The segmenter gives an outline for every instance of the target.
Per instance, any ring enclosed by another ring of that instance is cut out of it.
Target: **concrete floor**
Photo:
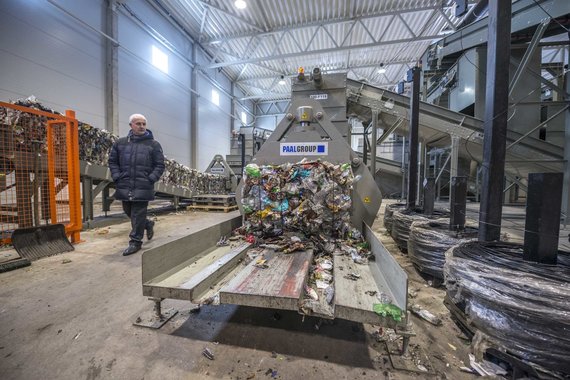
[[[470,379],[476,376],[459,371],[459,367],[468,363],[469,344],[452,321],[443,303],[444,290],[432,288],[415,272],[406,255],[401,255],[382,227],[382,211],[373,229],[410,275],[409,288],[417,292],[417,296],[408,303],[418,303],[443,319],[443,325],[437,327],[412,316],[417,335],[411,342],[412,353],[426,352],[434,375],[429,375],[393,369],[383,343],[378,343],[373,334],[378,327],[339,320],[316,329],[317,319],[302,317],[296,313],[227,305],[203,307],[195,313],[196,306],[188,302],[165,300],[162,307],[175,307],[181,312],[158,331],[132,326],[137,317],[150,313],[153,304],[142,296],[140,253],[124,258],[121,253],[127,243],[130,224],[125,220],[118,224],[83,232],[75,251],[35,261],[31,267],[0,274],[0,378],[5,379],[259,379],[421,379],[425,378]],[[158,215],[154,240],[144,244],[143,248],[154,247],[239,214],[180,212]],[[206,347],[215,353],[215,360],[209,360],[201,354]]]

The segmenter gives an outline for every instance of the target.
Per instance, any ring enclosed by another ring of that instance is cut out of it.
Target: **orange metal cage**
[[[72,242],[79,242],[82,225],[80,191],[78,125],[74,111],[66,111],[65,115],[56,114],[13,104],[0,102],[0,239],[2,243],[10,243],[12,232],[16,229],[61,223],[65,225],[66,233]]]

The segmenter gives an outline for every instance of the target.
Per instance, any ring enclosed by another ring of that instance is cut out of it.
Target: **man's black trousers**
[[[122,201],[123,209],[126,214],[131,220],[131,225],[132,227],[130,235],[129,233],[130,240],[129,244],[142,245],[142,241],[144,236],[145,229],[150,221],[147,218],[147,213],[148,201]]]

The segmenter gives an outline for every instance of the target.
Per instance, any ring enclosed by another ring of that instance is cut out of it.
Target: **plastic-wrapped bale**
[[[406,253],[408,248],[407,246],[411,224],[415,221],[423,221],[449,217],[449,211],[443,210],[435,209],[431,215],[422,214],[422,208],[416,208],[412,210],[407,209],[394,212],[391,233],[392,237],[402,252]]]
[[[14,149],[19,151],[36,152],[46,152],[46,117],[0,107],[0,122],[12,126],[15,145]],[[160,181],[166,184],[177,186],[190,190],[194,194],[212,193],[217,194],[225,193],[225,178],[215,174],[207,174],[191,169],[172,160],[165,158],[165,171]],[[118,137],[105,130],[99,129],[78,120],[80,159],[94,164],[107,165],[110,149]],[[14,104],[32,108],[59,115],[61,114],[40,104],[34,96],[28,98],[17,100]]]
[[[396,211],[402,210],[406,208],[407,204],[405,203],[395,203],[393,204],[389,204],[385,207],[384,216],[383,222],[387,232],[390,234],[392,229],[393,221],[393,213]]]
[[[455,231],[449,230],[450,219],[443,219],[415,221],[411,224],[407,248],[409,257],[418,272],[431,276],[441,284],[443,280],[443,268],[445,261],[445,254],[448,249],[463,242],[477,238],[478,230],[475,226],[466,226],[462,231]]]
[[[448,296],[466,315],[467,319],[477,330],[474,337],[474,349],[476,354],[482,354],[487,348],[492,347],[516,357],[532,365],[563,374],[560,378],[567,378],[570,374],[570,284],[570,253],[558,251],[558,265],[547,265],[523,260],[523,245],[503,242],[480,242],[474,241],[460,244],[450,249],[446,254],[444,273]]]
[[[245,214],[246,225],[252,229],[267,233],[273,231],[278,233],[284,229],[303,231],[306,235],[323,233],[328,236],[341,238],[346,236],[350,230],[351,190],[354,177],[350,163],[336,165],[328,162],[312,161],[302,161],[296,164],[289,163],[277,166],[265,166],[259,167],[254,164],[247,165],[244,172],[244,185],[242,189],[242,208]]]
[[[211,194],[220,194],[225,193],[225,178],[219,175],[200,172],[194,169],[191,169],[173,160],[165,158],[165,171],[161,179],[162,182],[169,185],[179,186],[190,191],[195,195],[208,193]]]
[[[46,153],[46,132],[47,118],[45,117],[8,108],[0,107],[0,119],[2,123],[11,127],[13,144],[10,148],[20,152],[35,152]],[[39,103],[18,100],[15,104],[24,106],[57,114],[57,113],[51,110],[44,109]]]

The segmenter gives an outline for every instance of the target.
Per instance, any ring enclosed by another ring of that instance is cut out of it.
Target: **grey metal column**
[[[430,177],[425,179],[424,193],[423,208],[423,213],[427,215],[433,215],[435,196],[435,177]]]
[[[524,242],[523,260],[532,261],[549,264],[557,264],[557,259],[560,224],[560,209],[562,194],[562,189],[563,173],[529,173],[528,186]]]
[[[363,163],[366,167],[368,164],[368,137],[367,128],[364,128],[363,137]]]
[[[83,216],[83,222],[89,221],[94,219],[93,206],[94,197],[93,192],[93,181],[91,177],[83,176],[81,179],[82,186]]]
[[[484,128],[482,194],[480,208],[479,241],[494,241],[500,239],[502,210],[503,180],[504,176],[506,135],[508,111],[508,102],[511,19],[511,1],[491,0],[489,6],[486,93],[486,98]]]
[[[106,53],[105,58],[105,104],[106,110],[105,123],[106,121],[105,129],[117,136],[119,135],[118,108],[118,45],[110,39],[106,37],[105,44]],[[107,0],[105,24],[105,31],[107,35],[111,37],[116,41],[118,36],[118,25],[117,0]]]
[[[511,96],[513,92],[516,87],[518,82],[527,69],[529,63],[534,55],[539,44],[550,22],[550,18],[545,18],[538,26],[532,38],[526,51],[525,52],[520,64],[517,68],[510,83],[509,90],[509,96]]]
[[[373,108],[372,113],[372,125],[371,140],[370,138],[371,144],[370,148],[371,158],[370,167],[370,171],[375,181],[376,166],[377,144],[377,139],[378,117],[378,110]]]
[[[459,154],[459,147],[461,138],[458,136],[452,135],[451,138],[451,151],[450,174],[450,178],[456,177],[458,176]]]
[[[565,227],[570,221],[570,109],[567,109],[564,115],[565,117],[565,137],[564,156],[565,162],[564,171],[563,192],[562,205],[562,209],[565,214],[564,221]],[[566,72],[564,76],[565,91],[570,94],[570,72]],[[570,102],[570,96],[566,96],[566,100]]]
[[[417,184],[417,179],[418,167],[417,163],[418,159],[418,147],[419,109],[420,83],[420,67],[411,68],[412,90],[410,101],[409,143],[408,180],[407,208],[414,208],[416,204]],[[410,75],[408,73],[408,81]]]
[[[425,157],[426,155],[426,147],[425,143],[420,143],[419,155],[418,160],[418,197],[417,195],[418,204],[423,201],[424,197],[424,187],[423,185],[426,177],[425,173],[426,161]]]
[[[198,155],[197,148],[197,128],[198,118],[197,85],[197,69],[195,65],[191,70],[191,82],[190,105],[191,109],[190,122],[190,168],[197,168],[197,159]],[[194,43],[192,49],[192,62],[196,64],[197,58],[197,43]]]
[[[237,100],[235,96],[235,83],[231,81],[230,86],[230,92],[231,96],[230,101],[230,113],[232,116],[229,120],[229,136],[232,136],[232,131],[233,133],[235,118],[234,120],[236,110],[235,103]]]
[[[466,214],[467,182],[467,177],[463,176],[456,176],[451,178],[450,197],[450,230],[462,230],[465,228]]]
[[[405,152],[406,146],[406,140],[404,136],[402,139],[402,146],[401,165],[402,185],[400,199],[403,200],[405,195],[406,174],[406,169],[405,162],[406,156]]]

